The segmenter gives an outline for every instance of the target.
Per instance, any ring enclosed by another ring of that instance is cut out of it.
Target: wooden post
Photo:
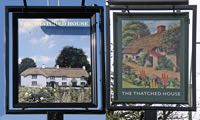
[[[145,119],[143,120],[157,120],[157,111],[155,110],[145,110],[145,117],[144,115]]]
[[[59,112],[49,112],[47,115],[47,120],[64,120],[64,118],[63,115],[64,117],[63,113]]]

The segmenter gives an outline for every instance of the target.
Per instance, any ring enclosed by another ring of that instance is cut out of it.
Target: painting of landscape
[[[180,24],[181,24],[180,20],[155,20],[147,19],[145,20],[123,20],[122,23],[122,88],[152,88],[157,89],[155,88],[166,89],[180,89],[181,84],[180,77],[180,48],[181,30]]]
[[[90,19],[65,19],[19,19],[18,22],[19,27],[18,30],[18,37],[19,41],[18,48],[18,78],[19,76],[18,85],[18,99],[19,103],[91,103],[93,95],[92,94],[92,85],[91,57],[90,29]]]

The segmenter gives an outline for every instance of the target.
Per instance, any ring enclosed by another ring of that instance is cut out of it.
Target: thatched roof
[[[79,78],[80,77],[88,77],[89,75],[87,71],[81,68],[31,68],[27,69],[21,73],[21,76],[36,75],[42,75],[48,77],[52,76],[61,77],[71,77],[71,78],[75,77]]]
[[[127,45],[128,46],[124,48],[122,52],[124,54],[129,54],[136,53],[141,49],[143,49],[145,51],[150,51],[154,48],[156,47],[160,47],[161,44],[160,41],[162,37],[165,32],[161,32],[163,33],[158,33],[150,35],[143,37],[140,38],[132,41]]]

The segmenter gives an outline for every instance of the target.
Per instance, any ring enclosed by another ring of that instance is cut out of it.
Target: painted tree
[[[172,54],[176,55],[177,59],[176,58],[177,62],[176,60],[177,67],[176,65],[178,71],[179,71],[180,61],[179,57],[180,55],[180,50],[179,52],[180,47],[180,43],[181,35],[180,25],[176,24],[174,25],[168,26],[169,29],[166,32],[163,36],[163,38],[161,40],[161,46],[162,50],[166,52],[168,54]]]
[[[34,60],[30,58],[26,58],[22,59],[21,63],[19,65],[19,74],[20,74],[24,71],[29,68],[36,67],[36,64]]]
[[[144,36],[150,35],[150,31],[147,25],[141,22],[135,21],[130,21],[132,22],[124,23],[124,25],[122,29],[122,44],[123,46],[127,46],[129,43],[129,42],[138,38],[141,36],[143,37]]]

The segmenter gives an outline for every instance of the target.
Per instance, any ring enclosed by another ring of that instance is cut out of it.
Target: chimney
[[[137,34],[137,39],[139,39],[141,37],[140,34]]]
[[[56,68],[59,69],[59,65],[56,65]]]
[[[166,31],[166,26],[162,25],[158,25],[160,26],[157,26],[157,33],[161,33],[165,31]]]
[[[86,67],[84,66],[81,67],[83,68],[81,69],[86,70]]]
[[[42,68],[45,68],[45,64],[42,64]]]

